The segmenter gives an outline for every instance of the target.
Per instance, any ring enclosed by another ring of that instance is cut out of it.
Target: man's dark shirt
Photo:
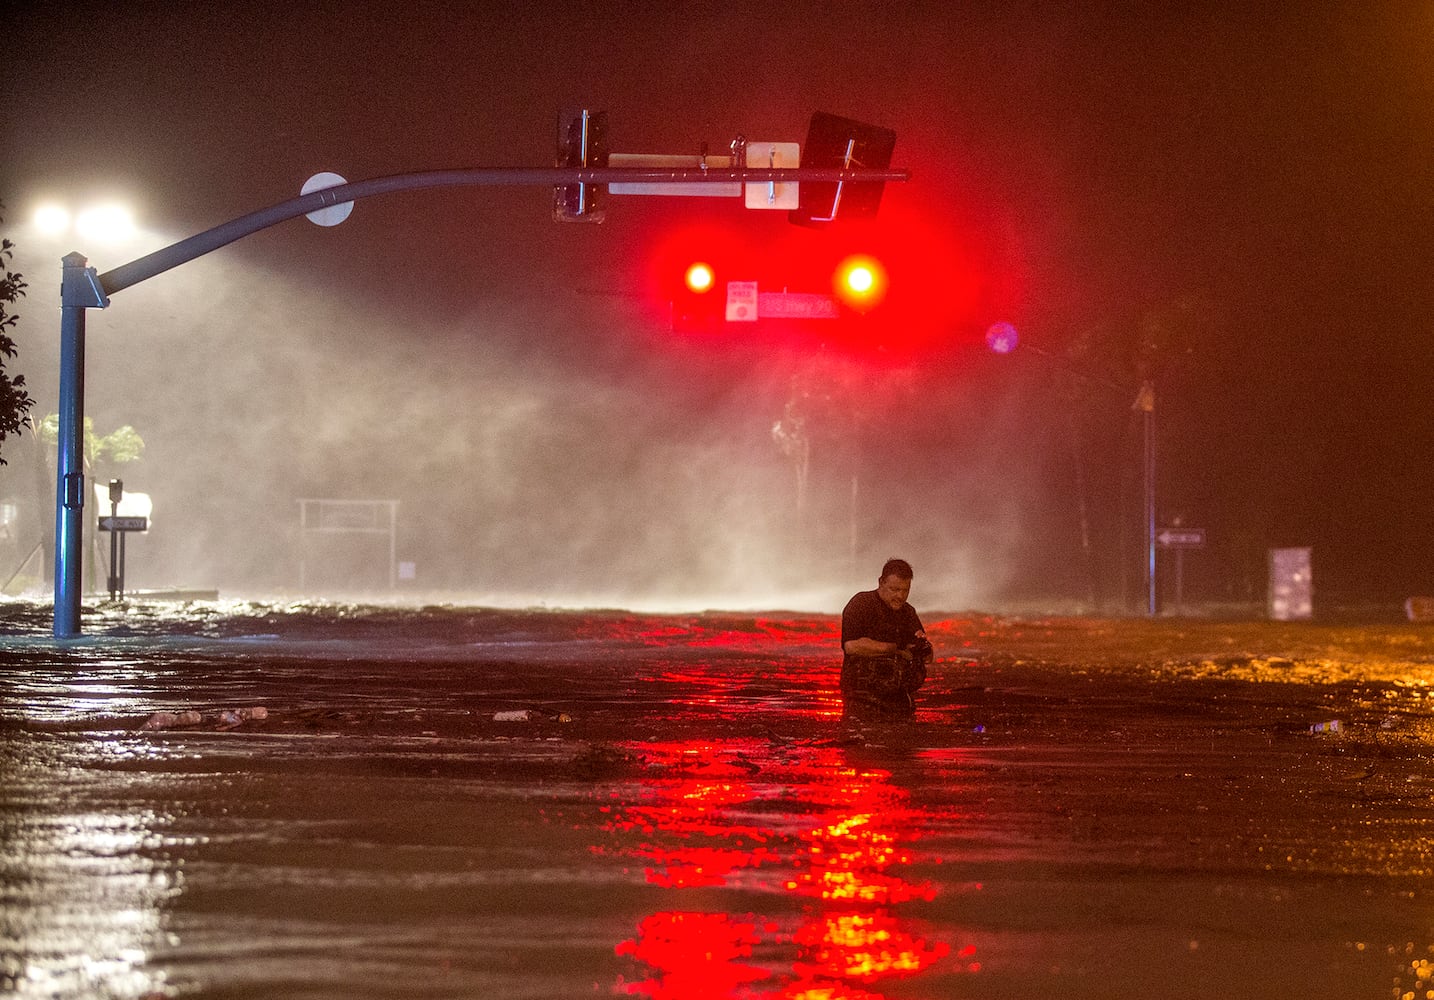
[[[857,593],[847,604],[842,615],[841,641],[844,651],[846,642],[853,639],[868,638],[882,642],[896,643],[899,649],[909,647],[919,632],[923,631],[923,626],[913,607],[907,602],[898,610],[894,610],[882,600],[876,590]]]
[[[878,656],[854,656],[845,652],[845,645],[849,640],[867,638],[882,642],[895,643],[898,649],[909,649],[923,628],[920,618],[908,602],[896,611],[881,600],[877,590],[857,593],[847,604],[842,616],[841,641],[844,655],[841,677],[841,689],[846,715],[869,719],[908,719],[914,714],[915,706],[912,692],[921,686],[925,678],[924,664],[893,654]]]

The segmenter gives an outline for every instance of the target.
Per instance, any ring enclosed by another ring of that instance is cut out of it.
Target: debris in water
[[[221,712],[218,718],[218,728],[222,730],[232,729],[247,721],[267,719],[267,708],[261,706],[250,708],[243,708],[235,710],[228,710]]]
[[[199,726],[205,721],[201,713],[195,710],[187,710],[177,713],[161,711],[153,713],[139,728],[143,731],[152,731]],[[267,709],[261,706],[220,711],[213,719],[217,729],[222,730],[232,729],[250,720],[262,720],[268,717]]]
[[[566,713],[539,710],[535,709],[497,711],[494,715],[492,721],[501,722],[525,722],[544,718],[562,723],[572,722],[572,717]]]
[[[192,710],[176,713],[160,711],[153,713],[145,723],[141,726],[141,730],[149,731],[194,726],[201,724],[202,718],[199,712]]]
[[[1314,724],[1310,726],[1310,733],[1315,735],[1328,734],[1338,734],[1342,732],[1342,722],[1338,718],[1330,721]]]

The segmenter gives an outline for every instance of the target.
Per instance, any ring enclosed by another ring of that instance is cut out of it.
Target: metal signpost
[[[1206,532],[1204,528],[1167,527],[1161,530],[1155,537],[1156,543],[1162,548],[1175,550],[1175,604],[1177,613],[1183,613],[1183,558],[1185,549],[1202,548],[1205,544]]]
[[[822,166],[792,167],[747,166],[745,154],[739,163],[720,169],[707,164],[676,168],[586,166],[590,162],[607,163],[607,155],[588,157],[587,143],[603,131],[590,129],[594,116],[582,112],[580,166],[503,169],[459,169],[403,174],[325,187],[225,223],[101,274],[77,251],[62,259],[60,380],[56,507],[54,633],[58,639],[79,636],[81,629],[82,520],[84,500],[83,443],[85,321],[87,309],[107,307],[114,294],[249,235],[301,215],[311,215],[319,224],[330,224],[324,218],[347,215],[341,209],[360,199],[409,190],[464,186],[552,186],[560,193],[578,189],[580,212],[586,209],[587,195],[612,184],[651,185],[760,185],[762,194],[753,200],[765,203],[769,191],[774,202],[785,187],[809,184],[832,196],[828,215],[820,215],[809,205],[792,212],[794,223],[827,222],[850,202],[854,214],[873,212],[884,181],[908,181],[909,171],[884,168],[890,161],[889,145],[881,168],[863,168],[851,151],[863,147],[869,132],[894,139],[894,134],[832,116],[813,116],[813,132],[821,119],[825,144],[833,142],[832,130],[850,129],[853,137],[845,141],[845,154],[834,159],[822,155]],[[778,162],[781,150],[773,150],[768,160]]]

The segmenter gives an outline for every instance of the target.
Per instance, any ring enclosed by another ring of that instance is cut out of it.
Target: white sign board
[[[608,184],[609,193],[617,195],[643,195],[701,197],[738,197],[744,194],[747,208],[789,210],[799,206],[799,186],[798,182],[702,183],[621,182]],[[733,157],[726,155],[709,155],[703,158],[698,155],[610,153],[607,165],[612,168],[697,169],[703,166],[715,170],[733,169]],[[749,142],[746,147],[746,164],[749,169],[797,169],[800,165],[800,144],[792,142]]]
[[[1268,611],[1270,619],[1282,621],[1308,619],[1312,617],[1312,582],[1311,549],[1307,547],[1295,548],[1278,548],[1269,550],[1269,582]]]
[[[144,532],[148,530],[148,518],[139,516],[105,516],[98,519],[98,530],[105,532]]]
[[[756,322],[758,318],[758,283],[754,281],[728,281],[727,286],[727,293],[725,311],[725,319],[729,322]]]
[[[312,211],[306,214],[306,218],[317,225],[325,227],[337,226],[348,218],[353,209],[353,201],[348,201]],[[309,178],[301,187],[301,195],[307,195],[317,191],[346,184],[345,178],[333,172],[321,172]]]
[[[812,293],[765,292],[758,295],[759,313],[762,318],[785,319],[834,319],[839,317],[840,309],[832,296]]]
[[[1160,531],[1155,538],[1160,547],[1171,548],[1196,548],[1205,546],[1205,528],[1167,528]]]
[[[739,197],[742,192],[740,183],[677,183],[638,182],[634,183],[612,183],[607,186],[610,194],[641,195],[719,197]],[[702,165],[702,158],[695,155],[639,154],[610,153],[607,165],[612,168],[644,168],[697,169]],[[730,169],[731,156],[708,155],[704,160],[708,168],[725,170]]]

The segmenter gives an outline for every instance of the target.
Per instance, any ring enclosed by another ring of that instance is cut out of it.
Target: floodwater
[[[1355,627],[927,616],[939,655],[914,724],[848,728],[839,719],[835,618],[809,615],[693,615],[256,604],[134,605],[88,610],[85,638],[55,644],[46,607],[16,602],[0,607],[0,991],[23,997],[559,998],[593,996],[686,1000],[877,1000],[881,998],[1434,998],[1434,632],[1419,626]],[[198,724],[143,729],[156,712],[199,712]],[[220,714],[263,706],[261,720]]]

